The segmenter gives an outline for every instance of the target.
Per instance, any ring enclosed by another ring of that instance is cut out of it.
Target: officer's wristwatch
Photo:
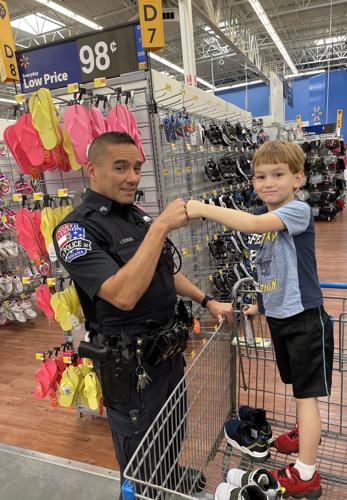
[[[205,308],[207,307],[207,303],[211,300],[215,300],[213,299],[215,298],[210,295],[206,294],[201,302],[201,306]]]

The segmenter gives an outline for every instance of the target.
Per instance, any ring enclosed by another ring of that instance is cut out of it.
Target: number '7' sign
[[[164,33],[162,9],[162,0],[139,0],[139,13],[141,30],[142,44],[143,48],[154,51],[162,48],[165,46],[164,41]]]

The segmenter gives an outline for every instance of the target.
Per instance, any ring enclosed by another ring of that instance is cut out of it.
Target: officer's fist
[[[191,200],[187,202],[186,209],[189,220],[201,218],[204,216],[203,211],[206,206],[205,204],[199,201],[195,200]]]
[[[177,229],[188,224],[188,219],[186,211],[186,202],[181,199],[176,199],[175,201],[171,202],[161,214],[158,218],[158,221],[164,222],[167,226],[169,231],[174,230],[172,229]]]

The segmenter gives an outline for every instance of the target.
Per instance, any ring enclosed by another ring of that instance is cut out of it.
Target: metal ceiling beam
[[[226,45],[230,47],[233,51],[242,56],[243,60],[247,66],[252,69],[262,78],[267,81],[269,81],[268,77],[263,71],[263,70],[253,63],[241,49],[235,45],[229,37],[225,35],[221,29],[213,22],[211,20],[206,13],[202,11],[198,5],[193,1],[192,6],[193,10],[199,17]]]

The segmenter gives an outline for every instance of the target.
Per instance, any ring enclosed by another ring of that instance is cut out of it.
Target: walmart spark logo
[[[25,70],[30,64],[29,59],[30,58],[24,55],[23,54],[20,58],[20,66],[24,68]]]
[[[313,122],[320,122],[323,112],[320,110],[320,106],[317,106],[313,108],[312,119],[313,117]]]

